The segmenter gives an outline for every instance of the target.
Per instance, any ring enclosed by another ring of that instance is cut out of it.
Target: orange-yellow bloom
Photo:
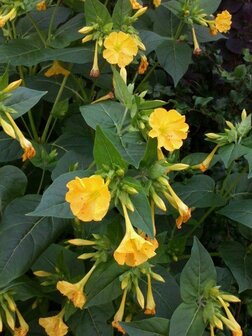
[[[119,31],[121,32],[114,32],[110,33],[108,37],[105,39],[104,44],[105,49],[103,52],[103,57],[106,59],[108,63],[116,65],[116,64],[121,68],[126,66],[132,62],[133,58],[138,53],[138,48],[136,40],[126,33]]]
[[[141,55],[141,59],[138,69],[138,73],[140,74],[144,74],[146,71],[148,67],[149,63],[147,60],[147,58],[144,54],[142,57]]]
[[[61,66],[59,62],[54,60],[52,66],[43,74],[47,77],[51,77],[57,75],[69,76],[70,75],[70,71]]]
[[[83,308],[86,302],[86,297],[84,293],[84,287],[95,269],[96,265],[94,265],[89,271],[80,281],[76,283],[72,283],[65,281],[58,281],[56,286],[60,293],[64,295],[71,301],[76,308],[84,309]]]
[[[130,0],[132,8],[135,9],[139,9],[143,7],[142,5],[135,0]]]
[[[189,127],[187,123],[185,123],[185,116],[183,116],[174,109],[168,111],[163,108],[156,108],[151,114],[149,119],[149,123],[152,128],[148,135],[153,138],[157,137],[158,143],[158,148],[164,147],[167,150],[171,152],[181,147],[183,143],[182,139],[183,140],[187,138],[187,134]]]
[[[243,334],[242,330],[240,329],[236,331],[234,331],[232,332],[232,336],[242,336]]]
[[[161,0],[153,0],[153,4],[155,7],[159,7],[161,4]]]
[[[63,336],[67,334],[68,332],[68,326],[64,323],[63,318],[64,312],[64,308],[60,313],[54,316],[44,318],[40,318],[39,320],[39,324],[45,329],[47,335],[52,336]]]
[[[132,225],[129,218],[126,206],[122,204],[125,219],[126,227],[126,232],[124,237],[120,244],[114,253],[114,257],[116,261],[120,266],[125,264],[129,266],[134,267],[139,265],[145,262],[149,259],[156,255],[155,250],[157,247],[156,241],[153,243],[145,239],[141,235],[137,234]]]
[[[123,318],[125,307],[126,300],[127,294],[128,289],[126,287],[123,292],[123,294],[121,302],[118,310],[114,316],[113,323],[112,321],[112,326],[117,329],[117,330],[123,334],[125,334],[125,330],[120,326],[119,322],[121,322]]]
[[[17,308],[17,306],[15,310],[19,321],[20,327],[14,329],[14,336],[26,336],[28,334],[29,328],[28,324],[26,322],[21,314]]]
[[[69,190],[66,194],[65,200],[70,203],[71,210],[75,216],[81,220],[86,222],[91,221],[101,221],[106,214],[108,210],[110,202],[111,196],[108,187],[108,183],[105,183],[104,179],[99,175],[94,175],[89,177],[81,178],[76,177],[75,180],[68,182],[67,187]]]
[[[36,9],[39,11],[45,11],[47,9],[46,2],[45,0],[41,1],[40,2],[36,4]]]
[[[214,157],[214,156],[216,152],[220,146],[220,145],[217,144],[207,157],[199,164],[195,165],[190,168],[195,169],[199,169],[203,172],[204,172],[208,169],[211,162]]]
[[[231,27],[232,21],[232,15],[226,10],[225,10],[218,14],[217,15],[214,21],[215,26],[217,30],[221,33],[225,33],[229,31]]]

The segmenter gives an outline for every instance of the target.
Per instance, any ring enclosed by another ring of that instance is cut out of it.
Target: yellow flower
[[[37,3],[36,8],[38,11],[45,11],[47,9],[46,2],[47,1],[42,0],[44,1],[39,1],[41,2]]]
[[[125,288],[123,292],[123,294],[121,302],[118,310],[114,316],[113,323],[112,321],[112,326],[118,330],[120,332],[124,334],[126,333],[124,329],[120,326],[119,322],[121,322],[123,318],[125,307],[126,300],[127,294],[127,288]]]
[[[91,70],[90,73],[90,77],[96,78],[99,77],[100,73],[98,61],[98,41],[96,41],[94,53],[93,65]]]
[[[52,66],[43,74],[47,77],[51,77],[57,75],[69,76],[70,75],[70,71],[61,66],[59,62],[54,60]]]
[[[214,21],[215,26],[217,30],[221,33],[225,33],[229,31],[231,27],[232,21],[232,17],[230,13],[226,10],[225,10],[218,14],[217,15]]]
[[[14,329],[14,336],[26,336],[28,334],[29,328],[28,324],[25,321],[23,317],[17,308],[16,309],[16,313],[19,321],[20,327]]]
[[[199,45],[198,41],[194,27],[192,27],[192,34],[194,46],[193,54],[197,56],[198,55],[200,55],[202,51]]]
[[[182,139],[183,140],[187,138],[187,134],[189,127],[187,123],[185,123],[185,116],[183,116],[174,109],[168,111],[163,108],[156,108],[151,114],[149,119],[149,123],[152,129],[149,133],[149,136],[153,138],[157,137],[158,143],[158,148],[164,147],[167,150],[171,152],[181,147],[183,143]]]
[[[67,186],[69,190],[66,194],[65,200],[70,203],[71,210],[75,216],[81,220],[86,222],[91,221],[101,221],[106,214],[108,210],[110,202],[111,196],[108,187],[108,183],[105,183],[104,179],[99,175],[94,175],[89,177],[81,178],[76,177],[75,180],[68,182]]]
[[[139,74],[143,74],[145,73],[147,69],[149,64],[147,60],[147,58],[144,54],[142,57],[141,55],[141,60],[138,68],[138,72]]]
[[[240,329],[232,332],[232,336],[242,336],[243,334],[242,330]]]
[[[11,92],[15,90],[21,85],[22,81],[22,79],[18,79],[20,80],[17,80],[13,82],[12,82],[6,87],[2,90],[2,92],[7,93]]]
[[[2,14],[0,14],[0,28],[4,27],[7,21],[11,21],[16,17],[17,13],[15,8],[12,8],[8,13],[4,15]]]
[[[139,9],[143,7],[141,4],[140,4],[135,0],[130,0],[132,8],[135,9]]]
[[[126,232],[124,237],[120,244],[114,253],[114,257],[116,261],[120,266],[125,264],[129,266],[134,267],[139,265],[145,262],[149,259],[156,255],[155,250],[157,247],[157,245],[145,239],[138,234],[136,232],[133,227],[131,223],[128,215],[126,205],[122,204],[125,219],[126,227]]]
[[[161,4],[161,0],[153,0],[153,4],[155,7],[159,7]]]
[[[83,291],[86,284],[97,265],[93,265],[93,266],[89,271],[79,282],[75,283],[74,284],[66,281],[58,281],[56,286],[60,293],[64,295],[71,301],[76,308],[84,309],[83,308],[86,302],[86,297]]]
[[[16,139],[20,142],[20,146],[24,149],[24,153],[22,156],[22,160],[24,161],[33,157],[37,154],[31,142],[25,138],[25,137],[21,131],[18,127],[11,115],[7,112],[5,112],[5,116],[0,117],[0,123],[5,133],[14,139]]]
[[[107,61],[108,63],[113,64],[117,64],[121,68],[126,66],[132,62],[133,58],[138,52],[138,47],[135,39],[128,34],[120,31],[121,32],[114,32],[110,33],[108,37],[105,39],[104,44],[105,49],[103,52],[103,56]]]
[[[207,159],[205,159],[199,164],[195,165],[190,168],[195,169],[199,169],[203,172],[204,172],[208,169],[211,162],[214,156],[216,151],[217,151],[220,146],[221,145],[216,145],[214,148],[206,158]]]
[[[151,279],[151,275],[149,274],[147,274],[148,287],[147,288],[147,297],[146,308],[144,312],[147,315],[154,315],[156,314],[156,310],[155,309],[156,305],[154,299],[152,289]]]
[[[54,316],[44,318],[40,318],[39,320],[39,324],[45,329],[47,335],[52,336],[63,336],[67,334],[68,332],[68,326],[64,323],[63,319],[64,313],[64,308],[60,313]]]

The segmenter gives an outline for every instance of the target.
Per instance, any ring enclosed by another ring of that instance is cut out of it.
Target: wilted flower
[[[144,54],[142,57],[141,55],[141,60],[138,68],[138,72],[139,74],[143,74],[145,73],[147,69],[149,64],[147,60],[147,58]]]
[[[44,0],[39,2],[36,4],[36,9],[39,11],[45,11],[47,8],[46,1]]]
[[[64,308],[60,313],[54,316],[44,318],[40,318],[39,320],[39,324],[44,328],[48,336],[63,336],[67,334],[68,332],[68,326],[64,323],[63,319],[64,313]]]
[[[157,137],[158,143],[158,148],[164,147],[167,150],[172,152],[173,151],[180,148],[183,144],[183,140],[187,138],[187,134],[189,127],[187,123],[185,123],[185,116],[183,116],[174,109],[168,111],[163,108],[157,108],[151,114],[149,119],[149,123],[152,128],[148,135],[153,138]]]
[[[114,253],[114,257],[117,263],[121,265],[125,264],[129,266],[134,267],[143,263],[149,259],[156,255],[155,250],[158,247],[138,234],[137,234],[132,225],[129,218],[126,206],[122,204],[125,219],[126,227],[126,232],[124,237],[120,244]]]
[[[70,71],[61,66],[59,62],[54,60],[52,66],[43,74],[47,77],[51,77],[57,75],[69,76],[70,75]]]
[[[96,267],[96,265],[93,265],[93,266],[89,271],[80,281],[76,283],[72,283],[65,281],[58,281],[56,286],[60,293],[66,296],[73,304],[76,308],[84,309],[83,308],[86,302],[86,297],[84,293],[84,287],[92,274]]]
[[[94,175],[90,177],[80,178],[76,177],[75,179],[67,183],[67,188],[70,190],[65,194],[66,201],[70,203],[71,210],[76,217],[83,221],[101,221],[106,214],[108,210],[110,202],[111,196],[108,187],[108,183],[105,183],[104,179],[99,175]]]
[[[134,38],[132,38],[129,34],[119,31],[121,32],[114,32],[110,33],[108,37],[105,39],[104,44],[105,49],[103,52],[103,56],[107,61],[108,63],[113,64],[117,64],[121,68],[126,66],[132,62],[134,56],[137,54],[138,50],[137,44]]]

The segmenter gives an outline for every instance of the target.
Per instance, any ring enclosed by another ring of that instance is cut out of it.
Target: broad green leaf
[[[192,51],[190,47],[189,47],[187,43],[179,42],[171,40],[167,40],[160,45],[156,50],[158,60],[160,64],[164,69],[172,77],[175,87],[183,76],[186,72],[191,62]]]
[[[86,47],[78,47],[59,49],[45,48],[37,41],[26,39],[12,40],[8,44],[4,45],[0,45],[0,63],[8,63],[15,66],[21,65],[28,66],[32,66],[44,61],[56,60],[75,63],[79,64],[83,64],[92,62],[93,55],[93,51]]]
[[[109,304],[93,307],[88,308],[81,311],[79,309],[67,322],[67,323],[75,336],[83,336],[83,334],[93,336],[113,336],[114,332],[111,324],[107,322],[114,314],[114,308],[112,303]]]
[[[147,197],[144,193],[140,191],[139,193],[131,197],[131,200],[134,206],[134,212],[130,211],[128,211],[129,216],[131,221],[133,225],[139,229],[144,231],[147,235],[153,238],[154,233],[153,232],[153,227],[151,217],[151,211],[150,204]]]
[[[24,195],[27,183],[27,179],[26,176],[21,170],[14,166],[7,165],[1,168],[0,169],[0,212],[2,213],[6,205],[16,198]]]
[[[169,336],[202,336],[206,327],[206,326],[203,320],[203,313],[202,308],[195,303],[182,303],[175,311],[170,321],[170,325]]]
[[[112,68],[113,72],[114,88],[116,97],[125,107],[130,109],[132,105],[132,100],[134,97],[129,91],[127,86],[121,76],[117,70],[114,67]]]
[[[96,163],[99,168],[102,168],[104,164],[105,165],[109,166],[110,168],[117,167],[122,167],[120,168],[126,169],[127,167],[127,163],[125,162],[120,154],[113,144],[113,142],[108,139],[106,135],[103,131],[98,125],[96,129],[94,148],[94,158]]]
[[[204,13],[211,14],[213,14],[218,8],[221,2],[221,0],[210,0],[212,1],[206,0],[199,0],[199,7],[201,7],[204,11]]]
[[[249,153],[251,150],[251,149],[240,144],[230,144],[220,148],[218,151],[218,153],[226,168],[228,168],[233,161],[244,155]]]
[[[0,77],[0,89],[1,91],[7,87],[9,83],[9,70],[7,66],[4,72]]]
[[[248,163],[249,167],[249,171],[248,178],[251,178],[252,176],[252,150],[250,147],[249,153],[244,156]]]
[[[34,209],[39,202],[41,196],[33,195],[28,195],[15,200],[10,203],[4,212],[0,226],[1,227],[0,236],[1,251],[0,252],[0,271],[1,275],[0,280],[0,286],[2,287],[6,286],[9,282],[25,273],[30,267],[35,260],[57,237],[69,224],[67,221],[47,218],[38,218],[25,216],[26,214]]]
[[[119,102],[112,102],[99,103],[97,104],[81,106],[80,109],[82,115],[88,125],[94,129],[96,129],[97,125],[102,125],[102,130],[110,130],[116,133],[117,130],[119,130],[120,125],[125,109]]]
[[[195,236],[194,241],[190,258],[186,264],[181,274],[180,280],[181,290],[181,294],[182,300],[186,303],[191,303],[199,300],[202,295],[204,291],[205,287],[212,283],[215,285],[216,279],[216,271],[212,260],[206,249],[203,246]]]
[[[96,306],[110,302],[121,295],[122,293],[120,284],[119,277],[128,267],[121,267],[117,265],[114,261],[110,262],[101,264],[95,271],[85,287],[85,293],[87,296],[87,302],[85,307],[90,308],[88,307]]]
[[[252,229],[252,199],[240,199],[238,200],[231,200],[229,204],[217,212],[220,214],[223,215],[228,218],[246,226]]]
[[[70,209],[69,203],[65,201],[65,195],[68,189],[67,190],[66,184],[71,180],[75,179],[75,177],[84,177],[90,174],[86,171],[75,171],[68,173],[64,174],[55,179],[54,181],[43,194],[41,201],[34,211],[33,211],[27,215],[32,216],[49,216],[59,218],[72,218],[74,217]]]
[[[142,30],[140,32],[140,36],[142,41],[146,48],[146,53],[147,55],[158,48],[158,46],[162,44],[165,40],[166,42],[168,38],[160,35],[152,31]]]
[[[11,115],[15,119],[19,117],[30,110],[33,106],[37,104],[38,102],[47,92],[34,90],[28,88],[22,87],[20,87],[12,93],[11,97],[5,100],[4,104],[9,107],[14,109],[17,113]]]
[[[239,288],[239,292],[242,292],[248,289],[251,290],[252,288],[252,255],[250,251],[250,254],[243,245],[235,241],[230,242],[226,242],[221,246],[220,251],[222,257],[225,263],[232,273],[238,284]]]
[[[113,26],[115,30],[122,30],[122,27],[125,21],[125,18],[130,15],[132,11],[132,7],[130,1],[128,0],[118,0],[115,5],[114,8],[112,16]]]
[[[95,23],[97,23],[102,26],[111,22],[111,18],[109,13],[105,5],[103,4],[98,0],[86,0],[85,3],[85,16],[87,24],[87,25],[91,25]]]
[[[225,205],[225,199],[219,194],[215,191],[215,184],[214,180],[210,177],[206,175],[195,175],[188,180],[187,180],[185,184],[181,183],[174,183],[173,186],[174,189],[183,200],[187,204],[191,207],[203,208],[212,206],[219,207]]]
[[[16,160],[21,158],[21,156],[23,152],[18,141],[15,140],[10,137],[3,132],[0,132],[0,162],[7,162]]]
[[[168,319],[157,317],[153,317],[151,318],[139,321],[135,321],[128,323],[121,322],[120,324],[127,333],[130,336],[168,336],[169,321]]]
[[[157,155],[157,139],[155,138],[149,138],[147,144],[143,159],[141,161],[141,167],[147,167],[147,168],[151,167],[154,162],[158,160]]]

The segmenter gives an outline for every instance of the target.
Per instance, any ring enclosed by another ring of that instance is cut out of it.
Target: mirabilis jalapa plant
[[[7,71],[0,79],[0,122],[4,133],[18,141],[23,150],[21,169],[7,166],[0,168],[3,179],[11,172],[23,191],[14,193],[16,187],[7,185],[15,196],[4,194],[0,235],[0,242],[11,242],[0,254],[0,267],[3,272],[0,278],[0,331],[14,336],[37,333],[50,336],[94,334],[101,328],[109,335],[125,334],[134,335],[137,329],[147,334],[166,334],[171,336],[214,335],[220,331],[233,336],[242,336],[245,326],[234,309],[240,304],[234,279],[228,273],[232,285],[227,288],[220,275],[227,268],[215,267],[209,253],[195,236],[192,244],[193,234],[201,235],[209,215],[221,215],[231,220],[238,220],[228,213],[231,206],[234,211],[240,199],[233,192],[241,178],[251,173],[251,116],[243,109],[240,122],[226,121],[227,128],[221,133],[209,132],[205,138],[216,145],[209,154],[195,153],[184,156],[183,146],[190,135],[190,118],[171,106],[170,102],[151,99],[147,91],[140,88],[158,66],[162,67],[166,44],[173,47],[176,57],[184,57],[181,47],[193,54],[199,56],[202,52],[199,40],[200,28],[210,36],[229,32],[232,21],[230,13],[226,10],[212,16],[220,3],[216,0],[214,10],[205,9],[202,1],[151,1],[148,8],[145,2],[119,0],[111,7],[108,1],[86,0],[83,5],[66,1],[63,7],[60,1],[4,1],[1,10],[0,21],[7,48],[40,39],[36,43],[40,56],[36,62],[32,59],[11,60],[19,75],[9,68],[14,79],[9,85]],[[157,11],[169,12],[175,33],[166,38],[153,31],[160,40],[159,45],[152,45],[143,29],[145,14],[148,20],[154,20]],[[24,195],[27,178],[35,172],[43,171],[36,196],[30,183],[27,190],[34,195]],[[223,175],[215,181],[210,174],[217,164],[225,167]],[[236,274],[225,256],[225,243],[217,257],[223,258],[238,283]],[[33,29],[29,38],[24,31],[26,20],[30,20]],[[39,114],[41,107],[51,106],[50,115]],[[45,80],[49,93],[36,91]],[[170,69],[175,84],[181,75]],[[21,263],[17,251],[24,249],[20,254],[25,261]],[[85,64],[85,73],[77,68],[81,64]],[[45,100],[32,109],[43,95]],[[78,52],[87,57],[87,61],[78,57]],[[242,170],[236,165],[239,158],[242,162]],[[192,246],[191,256],[184,254]],[[27,101],[23,109],[24,94]],[[180,274],[180,290],[177,280]],[[80,13],[73,17],[74,10]],[[90,162],[84,155],[91,156]],[[190,44],[188,31],[192,36]],[[185,265],[183,259],[189,259]]]

